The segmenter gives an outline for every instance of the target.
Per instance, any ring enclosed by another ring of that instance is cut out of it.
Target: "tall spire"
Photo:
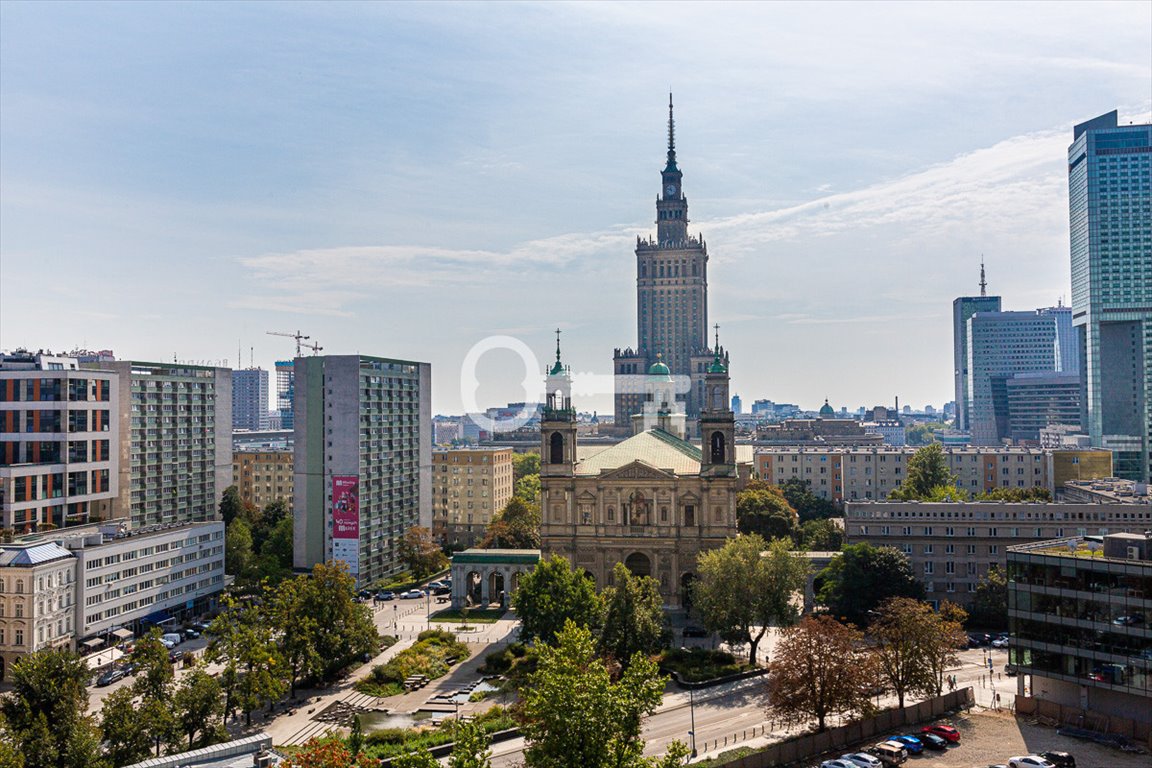
[[[677,169],[674,135],[673,104],[672,95],[670,91],[669,98],[668,138],[667,164],[665,171]]]
[[[556,345],[556,360],[549,372],[550,375],[559,375],[564,373],[564,366],[561,360],[560,337],[561,329],[557,328],[555,331],[557,340]]]
[[[983,255],[981,260],[980,281],[980,296],[983,297],[987,296],[986,290],[987,286],[985,275],[985,271]]]

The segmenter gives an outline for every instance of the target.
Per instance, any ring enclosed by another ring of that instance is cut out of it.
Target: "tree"
[[[748,488],[737,495],[737,516],[738,530],[745,534],[756,534],[768,539],[791,536],[798,523],[798,518],[796,513],[778,488],[758,481],[753,481]]]
[[[1043,486],[1036,485],[1028,488],[996,488],[975,496],[975,500],[986,501],[1004,501],[1022,503],[1035,501],[1044,502],[1052,502],[1052,496],[1049,490]]]
[[[889,498],[896,500],[930,500],[935,489],[944,488],[955,488],[957,476],[950,472],[942,446],[938,443],[931,443],[917,451],[909,460],[905,479],[901,485],[890,493]],[[953,499],[965,498],[958,490]]]
[[[805,551],[838,551],[842,548],[844,536],[842,527],[831,519],[812,519],[803,523],[799,531],[799,548]]]
[[[957,651],[961,648],[967,648],[967,638],[963,630],[963,624],[968,615],[960,606],[945,600],[940,606],[938,613],[934,614],[935,619],[927,626],[924,650],[926,663],[933,677],[934,688],[928,691],[929,695],[938,696],[942,694],[945,671],[959,662]]]
[[[283,768],[374,768],[379,765],[379,761],[363,755],[352,755],[340,739],[332,737],[319,738],[313,737],[283,763]],[[393,768],[403,768],[406,764],[398,757],[392,759]],[[423,768],[428,764],[413,764],[409,768]],[[434,768],[438,765],[434,760],[430,768]]]
[[[978,582],[969,607],[969,627],[1000,630],[1008,625],[1007,579],[1003,570],[996,566],[991,566],[985,576]]]
[[[400,557],[410,571],[419,579],[445,569],[448,565],[448,560],[439,546],[432,538],[431,532],[428,528],[420,526],[413,526],[405,533],[400,546]]]
[[[530,450],[529,452],[514,454],[512,458],[513,468],[513,478],[514,482],[518,481],[522,478],[529,475],[539,475],[540,469],[540,454]]]
[[[412,752],[391,758],[391,764],[392,768],[439,768],[440,763],[425,746],[421,745]]]
[[[491,768],[491,752],[489,748],[490,741],[484,730],[479,724],[469,721],[457,721],[454,730],[454,746],[448,762],[448,768]]]
[[[516,481],[514,485],[514,496],[529,503],[535,504],[539,503],[542,488],[540,478],[538,474],[531,474],[523,477]]]
[[[316,648],[317,619],[305,610],[307,582],[305,578],[289,578],[277,585],[268,602],[268,609],[272,623],[281,629],[278,640],[280,651],[285,661],[291,697],[296,698],[297,684],[303,676],[317,674],[322,667],[322,660]]]
[[[515,495],[494,518],[487,528],[486,535],[479,547],[487,549],[538,549],[540,545],[540,534],[541,514],[540,507],[535,503]]]
[[[210,632],[215,636],[206,653],[206,659],[224,665],[220,675],[221,685],[225,693],[225,712],[230,714],[235,708],[245,713],[247,726],[251,724],[251,712],[260,706],[278,700],[287,691],[287,666],[282,657],[272,632],[271,624],[258,607],[250,603],[240,603],[224,598],[225,610],[211,623]]]
[[[602,596],[605,606],[603,630],[600,637],[600,646],[602,650],[626,666],[635,654],[648,655],[658,652],[664,645],[664,621],[663,604],[655,579],[647,576],[634,576],[623,563],[617,562],[613,568],[612,577],[614,585],[605,589]]]
[[[357,756],[362,752],[364,741],[364,734],[361,719],[359,714],[354,714],[352,718],[349,737],[347,742],[349,751],[353,756]]]
[[[101,712],[101,729],[107,756],[114,766],[121,766],[143,761],[150,756],[153,745],[152,736],[148,729],[148,723],[138,714],[133,691],[129,688],[121,688],[108,696],[105,700]]]
[[[797,625],[784,630],[769,670],[767,683],[770,712],[792,723],[801,723],[816,717],[819,732],[826,730],[826,717],[835,714],[865,713],[871,710],[869,695],[877,679],[874,663],[870,653],[861,647],[861,633],[826,616],[808,616]]]
[[[908,559],[902,552],[890,547],[874,547],[867,543],[844,546],[842,554],[834,559],[818,576],[820,601],[826,605],[832,614],[860,626],[868,624],[868,613],[888,597],[911,597],[919,599],[923,597],[923,586],[913,575]]]
[[[910,598],[896,597],[885,600],[877,609],[869,631],[875,642],[878,670],[898,697],[898,707],[903,708],[907,694],[926,694],[935,687],[926,655],[932,639],[931,626],[938,618],[929,604]]]
[[[78,655],[66,649],[52,648],[38,651],[20,658],[11,667],[12,692],[0,701],[0,707],[27,768],[101,768],[106,765],[100,754],[100,736],[93,719],[87,715],[88,697],[86,686],[89,676],[87,665]]]
[[[698,610],[706,627],[717,632],[729,643],[749,643],[749,662],[756,664],[758,644],[771,625],[786,626],[795,622],[799,613],[793,597],[805,587],[808,570],[807,560],[790,552],[788,540],[778,538],[769,544],[756,534],[728,540],[722,548],[701,554],[697,561],[698,577],[694,583],[692,597],[694,608]]]
[[[293,549],[294,545],[293,536],[294,522],[292,516],[287,516],[278,521],[268,534],[261,547],[260,552],[262,560],[267,559],[279,569],[285,571],[290,571],[293,566]]]
[[[532,768],[627,768],[642,764],[643,741],[641,737],[642,721],[661,703],[665,681],[654,662],[639,655],[635,656],[618,681],[614,681],[604,660],[598,655],[590,630],[569,620],[555,637],[555,645],[540,645],[538,665],[521,692],[522,732],[528,742],[525,751],[526,765]]]
[[[226,526],[230,526],[233,520],[240,516],[244,510],[244,505],[239,492],[238,486],[232,485],[224,490],[219,507],[221,516]]]
[[[147,634],[137,640],[131,658],[137,665],[137,672],[132,687],[133,693],[146,699],[167,700],[169,693],[169,687],[174,679],[174,672],[167,647],[162,643],[160,629],[154,626]]]
[[[838,511],[835,504],[831,501],[821,498],[811,491],[811,482],[797,477],[791,477],[780,483],[778,487],[786,500],[796,511],[800,522],[828,518],[837,516]]]
[[[551,644],[554,640],[569,619],[579,626],[595,628],[600,626],[603,613],[602,600],[596,593],[593,583],[581,572],[573,570],[568,560],[557,554],[549,559],[541,559],[532,571],[522,577],[518,589],[513,593],[512,604],[521,621],[520,639],[525,642],[534,640]]]
[[[255,563],[255,559],[251,529],[248,523],[241,518],[237,518],[226,528],[225,543],[225,566],[226,572],[235,576],[239,580],[246,579],[251,572]]]
[[[322,662],[319,672],[328,678],[366,655],[378,650],[380,639],[369,608],[353,599],[355,582],[344,563],[338,561],[331,563],[317,563],[305,581],[300,609],[295,618],[310,617],[315,633],[313,640],[316,655]]]
[[[173,695],[172,702],[175,717],[183,735],[187,737],[187,750],[206,747],[216,742],[222,726],[223,708],[223,693],[219,682],[211,675],[199,667],[183,677]]]
[[[23,754],[20,752],[16,737],[12,732],[4,718],[0,715],[0,768],[24,768],[25,764]]]

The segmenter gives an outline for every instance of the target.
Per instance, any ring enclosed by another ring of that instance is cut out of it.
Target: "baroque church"
[[[695,576],[697,555],[720,546],[737,533],[736,494],[747,485],[752,465],[752,446],[735,446],[735,417],[730,408],[728,358],[717,337],[713,349],[707,347],[706,251],[703,241],[687,234],[687,206],[675,157],[672,109],[670,98],[668,160],[662,175],[662,192],[657,204],[657,237],[637,244],[639,349],[615,352],[617,428],[631,419],[631,436],[614,446],[580,447],[577,436],[576,411],[571,401],[571,372],[562,360],[558,337],[555,362],[547,372],[547,395],[541,421],[541,540],[543,553],[562,555],[602,587],[610,585],[613,566],[622,561],[634,574],[654,577],[667,608],[687,608],[689,587]],[[689,439],[699,434],[699,447]]]

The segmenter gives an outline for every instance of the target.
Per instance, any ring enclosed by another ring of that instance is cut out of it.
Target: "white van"
[[[172,633],[166,633],[161,636],[161,641],[167,648],[171,649],[180,644],[183,639],[180,634]]]

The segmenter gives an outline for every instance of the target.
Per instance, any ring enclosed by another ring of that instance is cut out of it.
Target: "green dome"
[[[819,410],[820,416],[835,416],[835,411],[829,404],[827,397],[824,404]]]
[[[718,353],[717,353],[713,361],[709,366],[706,373],[719,374],[727,373],[726,368],[721,359]]]
[[[658,354],[656,362],[652,364],[648,370],[648,375],[657,376],[671,377],[671,372],[669,368],[662,360],[660,354]]]
[[[548,375],[562,375],[565,371],[564,366],[559,358],[558,358],[550,370]]]

